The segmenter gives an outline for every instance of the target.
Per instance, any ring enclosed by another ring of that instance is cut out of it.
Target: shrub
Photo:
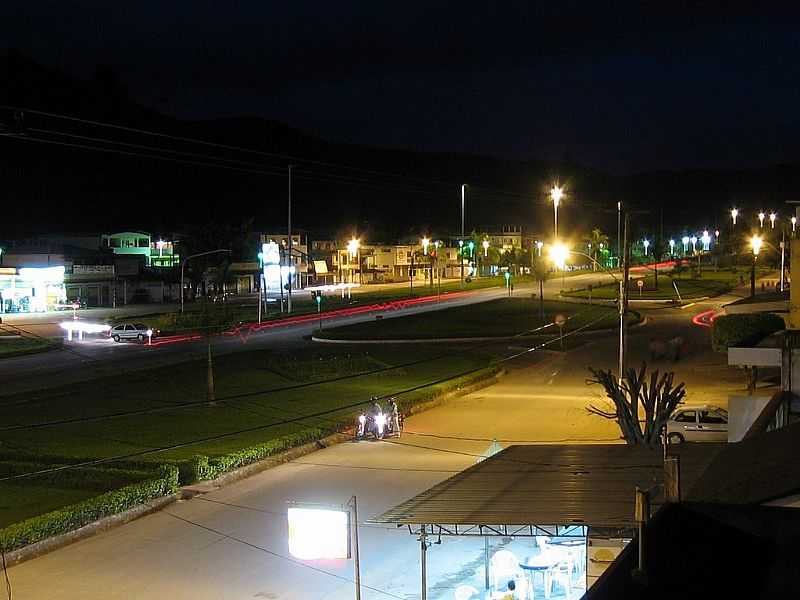
[[[784,320],[778,315],[771,313],[755,313],[751,314],[736,314],[721,316],[714,320],[712,331],[712,347],[717,352],[726,352],[729,347],[744,346],[750,346],[757,343],[765,337],[777,331],[785,329]]]
[[[152,499],[164,496],[176,492],[178,484],[178,469],[174,466],[164,465],[156,476],[69,506],[10,525],[0,531],[0,546],[7,552],[41,541],[50,537],[70,532],[101,518],[116,514],[147,502]]]

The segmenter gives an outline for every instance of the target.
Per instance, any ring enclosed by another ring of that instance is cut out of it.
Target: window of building
[[[148,248],[150,244],[148,238],[138,238],[138,247],[143,248]]]

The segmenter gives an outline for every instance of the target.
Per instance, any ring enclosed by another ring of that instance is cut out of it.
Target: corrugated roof
[[[800,422],[777,430],[759,434],[740,442],[726,445],[723,452],[718,454],[701,479],[685,497],[689,500],[700,502],[719,502],[737,504],[757,504],[784,497],[800,492]]]
[[[616,444],[612,445],[527,445],[511,446],[502,452],[450,478],[371,520],[372,522],[408,525],[567,525],[578,524],[596,527],[626,527],[634,524],[633,517],[635,487],[650,488],[663,482],[663,459],[661,450],[636,446]],[[709,463],[726,444],[683,444],[674,449],[681,458],[681,490],[689,490]],[[653,504],[657,503],[662,494],[659,488]]]

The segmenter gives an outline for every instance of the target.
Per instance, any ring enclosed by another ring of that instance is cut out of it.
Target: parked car
[[[681,408],[675,411],[667,424],[667,438],[670,443],[695,442],[728,442],[728,414],[726,410],[715,406],[695,406]]]
[[[126,323],[119,324],[111,328],[109,335],[116,343],[124,340],[133,340],[144,341],[151,337],[155,337],[157,332],[146,325],[142,323]]]

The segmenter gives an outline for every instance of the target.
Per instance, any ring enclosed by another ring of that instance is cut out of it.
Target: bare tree
[[[591,413],[609,419],[616,420],[625,440],[629,444],[640,444],[654,446],[660,444],[660,434],[667,421],[685,395],[684,382],[674,385],[674,372],[659,374],[658,369],[647,376],[647,365],[643,363],[639,370],[628,368],[621,383],[611,371],[590,369],[593,376],[588,383],[601,384],[615,408],[614,412],[591,405],[586,409]]]

